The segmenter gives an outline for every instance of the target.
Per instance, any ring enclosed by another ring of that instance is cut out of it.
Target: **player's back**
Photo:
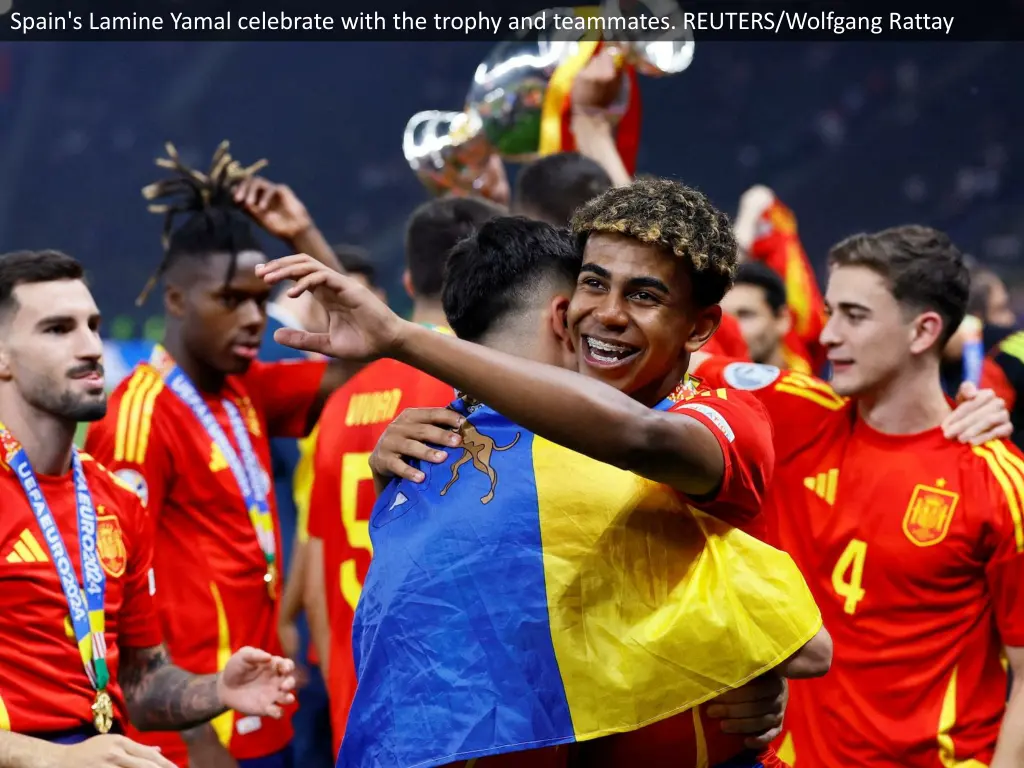
[[[348,708],[355,691],[355,672],[352,660],[351,623],[371,558],[368,522],[375,500],[369,457],[387,426],[404,409],[414,407],[445,407],[455,396],[452,388],[411,367],[386,358],[367,366],[328,399],[320,418],[314,460],[314,476],[309,514],[309,534],[322,541],[327,607],[331,625],[331,642],[328,687],[335,739],[339,744],[347,718]]]
[[[633,729],[697,704],[788,657],[821,627],[811,600],[801,606],[802,581],[786,555],[696,511],[674,490],[584,457],[541,439],[481,406],[463,426],[464,445],[440,465],[423,465],[424,483],[393,482],[377,503],[370,529],[377,546],[354,632],[361,681],[341,757],[346,764],[441,764],[457,756],[482,756],[529,744],[540,746]],[[688,714],[669,737],[676,763],[707,749]],[[775,624],[768,613],[782,605],[802,615]],[[714,410],[707,401],[680,400],[678,408]],[[753,602],[758,621],[750,622]]]

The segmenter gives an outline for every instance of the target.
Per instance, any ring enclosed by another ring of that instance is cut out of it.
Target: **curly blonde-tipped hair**
[[[618,234],[657,246],[668,254],[688,261],[692,270],[693,298],[701,306],[717,305],[734,282],[737,266],[737,246],[728,216],[714,207],[703,193],[674,181],[663,179],[640,179],[628,186],[610,189],[582,206],[575,214],[571,223],[571,230],[581,249],[592,234]]]

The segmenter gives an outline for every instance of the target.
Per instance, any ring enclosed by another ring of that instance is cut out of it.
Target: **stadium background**
[[[6,44],[0,44],[0,236],[5,248],[60,248],[86,263],[97,300],[106,316],[108,378],[113,386],[160,332],[158,295],[138,309],[133,300],[160,259],[159,218],[147,212],[139,190],[158,175],[152,161],[172,139],[187,161],[202,166],[221,139],[231,139],[233,153],[244,163],[268,157],[267,177],[294,187],[330,240],[356,243],[371,249],[392,302],[401,309],[407,300],[399,285],[404,219],[425,194],[403,159],[400,140],[407,118],[421,109],[460,109],[474,68],[490,49],[487,43],[348,43],[309,45],[286,43]],[[719,206],[734,211],[739,194],[752,183],[768,183],[795,210],[809,255],[819,269],[829,244],[854,231],[917,221],[947,229],[961,246],[1010,278],[1018,311],[1024,311],[1024,108],[1015,74],[1024,71],[1024,47],[1010,43],[698,43],[694,64],[682,76],[643,81],[644,121],[638,171],[674,176],[705,190]],[[268,240],[268,253],[279,255],[284,247]]]

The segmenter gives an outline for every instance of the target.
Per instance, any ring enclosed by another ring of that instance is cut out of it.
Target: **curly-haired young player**
[[[280,333],[283,342],[332,354],[356,357],[390,356],[413,365],[484,402],[523,427],[554,442],[665,485],[710,514],[735,524],[749,523],[757,514],[773,461],[770,432],[765,415],[746,395],[710,392],[694,401],[686,374],[689,356],[714,332],[722,312],[717,305],[729,285],[735,268],[735,244],[728,220],[700,193],[670,181],[651,180],[609,191],[580,209],[572,224],[583,255],[575,294],[569,307],[562,306],[582,376],[560,368],[539,364],[449,337],[425,338],[342,278],[299,256],[279,261],[260,269],[268,281],[299,278],[296,292],[311,288],[332,314],[332,335]]]
[[[253,168],[244,169],[220,146],[207,173],[188,169],[169,145],[170,157],[157,162],[174,173],[143,191],[165,217],[164,234],[165,254],[157,273],[165,282],[166,333],[162,345],[115,390],[106,419],[94,424],[87,437],[88,449],[140,492],[157,529],[153,569],[166,587],[157,600],[169,648],[176,663],[194,672],[217,672],[230,650],[247,643],[280,653],[278,626],[281,539],[270,475],[269,437],[304,435],[311,429],[328,394],[348,376],[345,368],[315,361],[256,362],[270,290],[254,273],[254,265],[265,259],[252,227],[251,217],[296,246],[308,246],[333,266],[334,254],[301,209],[287,204],[287,192],[251,176]],[[290,716],[278,721],[227,714],[185,736],[190,757],[200,764],[226,747],[241,764],[270,768],[287,764],[291,731]],[[152,734],[145,737],[179,765],[187,765],[186,745],[177,734]]]

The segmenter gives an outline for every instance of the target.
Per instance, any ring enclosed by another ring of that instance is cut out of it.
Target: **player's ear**
[[[793,318],[792,313],[788,306],[784,306],[780,310],[777,316],[777,328],[780,336],[786,336],[792,328],[793,324]]]
[[[561,346],[571,351],[573,350],[571,336],[568,329],[567,312],[570,302],[569,297],[559,295],[554,297],[551,301],[549,309],[549,317],[552,331],[559,342]]]
[[[10,364],[10,358],[7,346],[4,344],[0,344],[0,381],[9,381],[13,376]]]
[[[722,308],[717,304],[698,310],[695,325],[685,345],[685,351],[691,354],[701,348],[711,337],[720,325],[722,317]]]
[[[402,275],[402,285],[408,296],[412,299],[416,298],[410,273],[407,268]]]
[[[938,343],[943,331],[944,323],[940,315],[932,310],[920,314],[914,319],[911,329],[910,350],[911,354],[921,354],[935,347]]]
[[[166,313],[172,317],[180,319],[186,314],[186,302],[184,292],[181,287],[169,283],[166,287],[164,293],[164,304]]]

